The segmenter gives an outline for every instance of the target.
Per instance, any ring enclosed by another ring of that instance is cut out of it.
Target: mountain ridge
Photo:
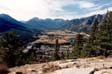
[[[6,14],[0,14],[0,32],[4,32],[12,29],[23,30],[25,31],[26,30],[28,29],[20,24],[24,24],[16,20],[10,16]]]
[[[81,31],[88,32],[91,25],[96,15],[93,15],[93,16],[77,19],[68,20],[60,19],[42,19],[36,18],[36,17],[29,20],[24,23],[29,25],[26,26],[30,26],[35,28],[38,27],[39,29],[48,30],[55,30],[53,29],[59,30],[63,30],[67,29],[73,31],[80,32]],[[102,15],[98,14],[97,17],[98,21],[101,22],[104,16],[105,15]]]
[[[0,22],[4,20],[8,22],[11,22],[11,24],[18,24],[17,26],[20,25],[18,26],[22,26],[24,28],[20,28],[20,29],[23,29],[28,28],[33,30],[34,31],[38,31],[38,30],[42,31],[49,30],[67,30],[65,29],[78,32],[88,32],[94,19],[96,15],[91,16],[78,19],[67,20],[61,19],[49,19],[51,18],[45,19],[40,19],[37,17],[35,17],[27,21],[22,22],[24,21],[19,21],[15,19],[9,15],[5,14],[0,14],[0,19],[2,19]],[[98,14],[97,17],[98,15],[97,19],[99,20],[99,24],[101,22],[104,16],[104,14],[102,15]],[[2,28],[4,26],[2,22]],[[19,27],[17,28],[15,29],[19,29],[19,28]],[[17,27],[15,25],[12,26],[14,26]],[[0,24],[1,26],[1,22]],[[5,28],[7,28],[6,26]]]

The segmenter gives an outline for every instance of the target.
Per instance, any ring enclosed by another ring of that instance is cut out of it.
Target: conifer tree
[[[53,60],[60,60],[59,51],[59,40],[57,38],[55,42],[56,44],[55,45],[55,49],[53,57]]]
[[[97,16],[96,16],[92,24],[92,26],[90,32],[90,38],[89,38],[91,42],[95,42],[93,41],[97,40],[98,36],[97,34],[98,32],[98,23]]]
[[[100,48],[98,45],[98,24],[97,15],[94,19],[94,21],[93,21],[91,29],[89,34],[90,36],[86,42],[84,44],[83,50],[81,55],[84,57],[84,56],[88,57],[92,56],[90,57],[95,56],[97,56]]]
[[[77,33],[75,40],[75,44],[73,52],[74,58],[79,58],[81,54],[81,51],[83,47],[83,41],[84,43],[83,36],[84,35],[78,34]]]
[[[0,58],[1,60],[2,58],[1,62],[3,62],[9,66],[10,67],[17,66],[15,65],[20,65],[20,64],[21,59],[20,58],[22,54],[21,55],[22,50],[21,46],[22,48],[22,43],[16,36],[13,32],[7,32],[3,34],[0,39],[0,52],[1,52],[3,53],[0,53],[0,56],[3,56],[1,57]]]
[[[107,14],[105,16],[104,20],[100,26],[99,33],[99,41],[101,49],[102,49],[101,52],[103,56],[107,57],[111,54],[110,51],[112,51],[112,12],[107,12]]]

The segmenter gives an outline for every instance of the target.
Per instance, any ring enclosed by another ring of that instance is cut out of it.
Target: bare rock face
[[[55,64],[46,64],[42,66],[44,74],[46,72],[53,72],[53,71],[61,69],[61,67]]]
[[[104,70],[97,71],[93,74],[112,74],[112,69],[102,69]]]
[[[63,60],[52,62],[44,63],[40,64],[36,64],[26,65],[18,67],[12,68],[10,69],[10,73],[8,74],[112,74],[112,58],[103,59],[95,58],[87,58],[83,59],[75,59],[67,60]]]

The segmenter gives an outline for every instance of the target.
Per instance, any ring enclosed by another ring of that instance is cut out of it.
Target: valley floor
[[[64,60],[51,62],[39,64],[28,64],[23,66],[11,68],[10,71],[12,72],[9,74],[15,74],[17,72],[22,72],[24,74],[112,74],[112,58],[106,58],[102,59],[96,58],[85,58],[81,59],[78,59]]]

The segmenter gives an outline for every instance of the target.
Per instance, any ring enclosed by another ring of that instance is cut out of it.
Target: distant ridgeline
[[[11,17],[11,16],[4,14],[0,14],[0,32],[3,32],[9,30],[13,28],[14,29],[25,30],[29,31],[28,30],[38,33],[41,33],[42,31],[51,30],[67,30],[79,32],[86,32],[90,31],[90,28],[93,21],[96,15],[95,15],[88,17],[77,19],[68,20],[58,19],[40,19],[36,17],[31,19],[27,21],[18,21]],[[98,13],[97,18],[99,23],[101,22],[103,17],[105,16],[103,15],[99,15]]]
[[[55,20],[49,19],[45,19],[45,20],[37,18],[36,17],[28,21],[27,21],[23,23],[28,24],[25,26],[30,27],[37,29],[46,30],[67,30],[79,32],[88,32],[89,31],[93,21],[96,15],[94,15],[93,16],[77,19],[68,20],[58,19],[53,19]],[[105,15],[97,15],[98,22],[100,23],[102,20],[104,16]]]

